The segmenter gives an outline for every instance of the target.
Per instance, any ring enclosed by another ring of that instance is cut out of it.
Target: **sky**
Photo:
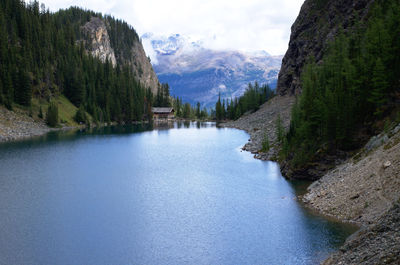
[[[304,0],[84,0],[38,0],[53,12],[61,8],[67,8],[71,6],[78,6],[113,16],[124,20],[133,26],[140,36],[148,32],[163,36],[168,36],[172,34],[183,34],[194,40],[201,40],[206,48],[222,50],[258,51],[263,50],[273,55],[283,55],[287,50],[290,34],[290,29],[299,12]]]

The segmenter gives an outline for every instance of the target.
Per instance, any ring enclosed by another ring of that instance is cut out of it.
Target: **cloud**
[[[143,40],[142,39],[142,44],[147,56],[149,56],[153,65],[157,65],[158,63],[157,54],[155,50],[153,48],[151,42],[151,40],[147,39]]]
[[[84,1],[76,0],[44,0],[43,2],[53,11],[75,5],[112,15],[126,21],[134,27],[140,35],[148,32],[152,32],[158,35],[166,35],[178,33],[184,34],[195,38],[204,40],[204,45],[210,48],[248,51],[265,50],[274,55],[282,54],[286,51],[289,39],[290,28],[298,14],[303,0],[180,0],[88,0]]]

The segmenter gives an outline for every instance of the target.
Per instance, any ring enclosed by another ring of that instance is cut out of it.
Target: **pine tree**
[[[47,124],[51,127],[56,127],[58,124],[58,106],[56,102],[55,101],[51,101],[48,107],[47,113],[46,116],[46,120]]]
[[[44,115],[43,117],[42,105],[41,107],[40,105],[39,110],[38,118],[43,119]]]
[[[282,143],[285,137],[285,132],[280,115],[278,115],[278,117],[276,121],[276,133],[277,139],[279,143]]]
[[[26,106],[30,106],[32,94],[31,83],[30,79],[26,72],[22,70],[20,70],[19,75],[19,81],[15,91],[15,100],[18,104]]]
[[[77,123],[87,123],[88,120],[85,109],[84,108],[83,104],[81,104],[78,110],[77,110],[75,115],[74,118]]]
[[[369,99],[369,101],[375,105],[375,110],[374,115],[381,116],[384,110],[384,106],[386,105],[387,101],[387,92],[389,85],[387,81],[387,78],[385,69],[381,59],[382,58],[378,58],[376,61],[373,73],[372,74],[372,88],[371,95]]]
[[[184,105],[183,112],[183,118],[187,119],[190,118],[191,112],[191,107],[189,103],[185,103]]]
[[[216,115],[216,119],[219,121],[222,120],[222,115],[223,115],[222,111],[222,107],[221,102],[220,93],[218,99],[218,100],[215,106]]]
[[[196,113],[195,111],[196,118],[200,119],[201,117],[200,102],[197,102],[196,107]]]

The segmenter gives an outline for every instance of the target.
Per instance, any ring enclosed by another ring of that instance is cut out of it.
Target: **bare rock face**
[[[143,46],[140,42],[134,42],[132,49],[132,56],[131,60],[127,61],[125,60],[132,68],[136,74],[136,75],[145,87],[150,88],[154,95],[156,94],[159,86],[159,81],[157,76],[153,69],[153,68],[148,58],[145,53]]]
[[[84,33],[86,33],[88,37],[87,44],[88,51],[94,56],[99,58],[104,63],[108,58],[111,62],[114,67],[115,67],[117,63],[114,51],[110,44],[110,40],[107,29],[105,23],[101,19],[96,17],[92,17],[90,21],[85,24],[82,28]]]
[[[82,28],[83,33],[86,34],[84,41],[86,49],[94,56],[99,58],[101,61],[105,62],[108,58],[114,67],[118,65],[129,65],[132,69],[136,77],[145,88],[150,88],[154,95],[156,94],[159,86],[159,81],[148,58],[140,41],[138,40],[133,41],[129,55],[125,54],[117,48],[112,46],[110,39],[110,33],[118,34],[115,32],[110,32],[112,29],[109,24],[102,19],[97,17],[92,17],[90,21],[85,24]]]
[[[300,75],[307,60],[310,56],[314,57],[317,63],[320,62],[329,44],[337,34],[341,25],[345,31],[353,27],[355,21],[359,20],[364,18],[368,12],[369,7],[375,0],[360,0],[356,1],[350,0],[306,0],[301,9],[300,13],[291,29],[291,35],[288,49],[282,61],[282,64],[278,79],[277,91],[280,95],[301,93],[300,80]]]

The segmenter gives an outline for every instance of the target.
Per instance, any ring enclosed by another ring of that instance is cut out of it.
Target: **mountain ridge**
[[[172,35],[168,37],[147,33],[142,36],[142,41],[153,56],[153,66],[161,82],[169,83],[172,95],[179,96],[193,104],[199,102],[206,106],[212,106],[217,101],[219,93],[224,98],[233,98],[241,96],[250,82],[268,83],[271,87],[275,88],[282,56],[271,56],[266,51],[246,52],[227,50],[214,50],[204,47],[202,41],[189,39],[189,37],[178,34]]]

